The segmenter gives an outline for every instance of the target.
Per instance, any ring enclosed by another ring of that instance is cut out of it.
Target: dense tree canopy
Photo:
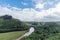
[[[60,33],[60,22],[33,22],[35,23],[29,22],[32,24],[36,26],[35,29],[35,33],[28,37],[28,39],[35,40],[35,39],[38,40],[46,40],[49,36],[50,35],[55,35],[56,33]]]

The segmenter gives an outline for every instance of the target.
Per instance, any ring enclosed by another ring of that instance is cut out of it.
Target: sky
[[[0,16],[8,14],[6,15],[10,15],[17,19],[21,20],[22,21],[60,21],[60,0],[0,0]]]

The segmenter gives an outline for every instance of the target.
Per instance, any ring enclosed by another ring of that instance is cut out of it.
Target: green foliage
[[[31,26],[26,24],[28,23],[25,23],[17,19],[12,18],[12,16],[6,15],[2,16],[0,18],[0,32],[11,31],[22,30],[26,30]]]
[[[49,37],[45,40],[60,40],[60,33],[55,33],[57,34],[49,35]]]
[[[25,31],[16,31],[14,32],[10,32],[4,33],[0,33],[0,40],[15,40],[16,39],[25,33]]]
[[[31,35],[28,37],[24,39],[26,40],[49,40],[47,39],[51,36],[50,35],[52,36],[56,34],[56,33],[60,33],[60,23],[56,22],[33,22],[35,23],[30,23],[36,25],[35,30],[35,32]],[[55,39],[55,38],[54,37],[54,39]],[[52,40],[53,40],[53,39],[52,38]],[[59,40],[60,40],[60,39],[59,38]]]
[[[40,23],[40,25],[37,25],[36,29],[39,33],[43,33],[41,32],[46,33],[54,33],[58,31],[57,28],[56,30],[57,24],[55,23]]]

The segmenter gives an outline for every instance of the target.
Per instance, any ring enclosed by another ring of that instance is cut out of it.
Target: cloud
[[[24,5],[28,5],[28,4],[24,2],[20,2]]]
[[[38,8],[43,10],[46,9],[53,8],[59,1],[60,3],[60,0],[32,0],[33,2],[34,4],[35,2],[35,8],[37,9]]]
[[[46,9],[48,10],[43,10],[39,12],[39,11],[37,12],[38,11],[34,11],[36,12],[35,20],[37,21],[60,21],[60,2],[56,4],[54,8]],[[50,19],[51,19],[52,20],[50,20]]]
[[[11,15],[15,18],[19,19],[23,21],[33,21],[34,19],[34,10],[30,8],[22,9],[21,9],[14,7],[8,8],[10,7],[4,7],[0,6],[0,16],[5,15],[6,14]],[[32,13],[33,13],[33,14],[32,15]]]
[[[44,3],[40,3],[43,1],[41,0],[32,0],[33,2],[34,4],[35,2],[35,9],[39,8],[37,9],[43,9],[44,7]]]
[[[46,21],[60,21],[60,1],[59,4],[58,2],[54,8],[51,8],[47,10],[45,10],[39,13],[45,12],[43,13],[45,14],[41,20],[44,21],[45,20]],[[38,15],[37,14],[37,16],[38,16]],[[39,19],[38,18],[38,20],[39,20]],[[52,20],[50,20],[50,19],[51,19]]]
[[[7,14],[14,16],[13,17],[23,21],[55,21],[60,20],[59,17],[60,19],[60,1],[59,4],[58,2],[54,8],[46,9],[48,10],[36,11],[35,9],[31,8],[27,8],[23,9],[14,7],[10,7],[4,6],[5,7],[0,6],[0,16]]]
[[[35,5],[35,8],[39,8],[40,9],[44,8],[44,4],[39,3]]]

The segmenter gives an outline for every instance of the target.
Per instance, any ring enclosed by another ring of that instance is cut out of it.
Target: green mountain
[[[29,26],[28,24],[21,21],[17,19],[14,19],[12,16],[8,15],[3,15],[5,16],[0,16],[0,32],[11,31],[18,31],[23,30],[27,30]]]

